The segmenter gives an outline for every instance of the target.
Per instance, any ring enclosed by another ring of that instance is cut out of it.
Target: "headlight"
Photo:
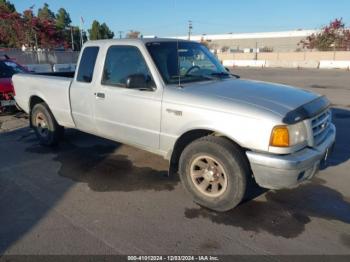
[[[307,130],[305,124],[302,122],[295,124],[294,125],[276,126],[272,131],[270,143],[270,146],[279,147],[291,147],[302,143],[306,141],[307,139]]]

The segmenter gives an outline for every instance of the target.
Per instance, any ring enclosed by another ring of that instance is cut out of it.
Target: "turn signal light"
[[[287,126],[278,126],[274,128],[271,135],[270,146],[279,147],[288,147],[290,146],[289,133]]]

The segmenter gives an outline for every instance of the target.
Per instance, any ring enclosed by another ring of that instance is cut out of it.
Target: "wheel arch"
[[[43,103],[45,103],[48,108],[48,105],[45,100],[41,97],[37,95],[32,95],[29,100],[29,111],[30,127],[33,127],[31,119],[32,119],[32,110],[36,104]]]
[[[173,149],[170,155],[170,166],[169,173],[172,174],[176,173],[178,170],[179,160],[181,155],[183,151],[186,147],[188,145],[194,141],[203,137],[210,136],[216,136],[225,138],[243,150],[245,149],[238,143],[233,139],[226,135],[220,132],[209,129],[193,129],[188,131],[187,131],[180,136],[176,141],[174,145]]]

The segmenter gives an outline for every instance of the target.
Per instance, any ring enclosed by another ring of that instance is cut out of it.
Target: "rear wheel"
[[[248,162],[242,150],[226,138],[220,137],[210,136],[196,140],[187,146],[180,157],[179,170],[181,180],[185,188],[192,196],[195,202],[204,207],[217,211],[223,212],[235,208],[242,200],[246,191],[247,180],[251,174]]]
[[[31,119],[32,126],[41,144],[47,146],[56,146],[63,136],[64,128],[58,124],[51,112],[45,103],[39,103],[34,106],[32,110]]]

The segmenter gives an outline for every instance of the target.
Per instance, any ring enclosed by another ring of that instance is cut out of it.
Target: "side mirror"
[[[152,79],[149,75],[139,74],[133,74],[135,75],[130,75],[127,79],[126,83],[126,87],[130,89],[136,89],[144,91],[154,91],[155,87],[155,85]]]

